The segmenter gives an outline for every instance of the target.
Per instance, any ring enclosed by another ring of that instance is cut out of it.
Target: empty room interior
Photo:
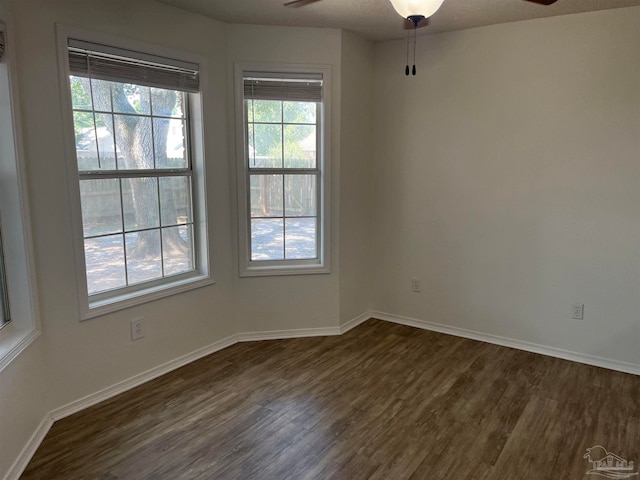
[[[637,478],[640,462],[640,0],[298,0],[0,0],[0,479],[21,479],[384,479],[473,480]]]

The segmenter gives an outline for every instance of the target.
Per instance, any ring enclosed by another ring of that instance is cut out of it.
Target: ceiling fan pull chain
[[[412,73],[414,77],[416,74],[416,66],[415,62],[416,58],[416,53],[417,33],[417,24],[414,24],[414,42],[413,61],[413,66]],[[407,68],[408,70],[408,65]]]
[[[409,65],[409,32],[407,29],[406,46],[406,60],[405,75],[408,76],[409,76],[410,72]]]

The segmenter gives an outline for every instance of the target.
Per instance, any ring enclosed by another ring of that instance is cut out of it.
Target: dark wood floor
[[[298,479],[563,480],[595,478],[586,473],[591,467],[583,457],[589,447],[599,445],[640,465],[640,377],[445,335],[372,320],[340,337],[322,337],[237,344],[87,410],[55,423],[25,472],[22,479],[107,479]]]

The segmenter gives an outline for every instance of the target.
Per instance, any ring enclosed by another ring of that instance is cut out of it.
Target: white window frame
[[[2,231],[1,210],[0,212],[0,329],[6,326],[11,320],[11,313],[8,294],[8,288],[4,256],[4,251],[2,239]]]
[[[39,316],[31,238],[29,205],[27,198],[26,176],[23,157],[21,122],[19,113],[17,83],[15,75],[16,67],[13,45],[14,41],[11,30],[1,18],[0,29],[4,30],[6,49],[0,61],[0,214],[5,265],[5,273],[9,307],[11,312],[10,321],[0,328],[0,372],[6,367],[40,335]]]
[[[243,63],[235,63],[235,119],[238,213],[239,273],[240,277],[311,274],[330,274],[330,156],[331,143],[330,139],[331,125],[331,67],[326,65],[316,65],[261,63]],[[322,75],[323,85],[323,98],[320,105],[318,126],[320,130],[317,158],[320,180],[317,205],[319,210],[318,227],[318,259],[309,260],[251,261],[249,181],[249,172],[246,131],[246,123],[244,103],[244,84],[245,72],[280,73],[284,79],[288,74],[301,76],[305,74]]]
[[[202,110],[202,97],[208,85],[205,57],[199,55],[69,26],[57,24],[56,29],[61,92],[61,104],[64,120],[66,157],[67,157],[68,201],[72,224],[76,274],[80,320],[90,319],[127,308],[215,283],[211,270],[208,234],[204,147],[204,130]],[[192,165],[192,191],[195,259],[195,271],[113,291],[109,293],[88,294],[82,220],[79,180],[75,146],[71,95],[69,78],[68,43],[69,38],[164,57],[200,64],[200,93],[189,95],[190,123],[189,141]]]

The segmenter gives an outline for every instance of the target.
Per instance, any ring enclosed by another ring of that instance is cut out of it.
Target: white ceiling
[[[379,41],[402,38],[404,34],[402,21],[393,8],[388,0],[323,0],[298,8],[288,8],[283,6],[284,0],[157,0],[163,3],[208,16],[225,22],[270,25],[324,27],[339,28],[356,32],[369,39]],[[421,29],[420,33],[433,33],[534,18],[640,5],[640,0],[558,0],[556,4],[549,6],[543,6],[521,0],[445,0],[444,4],[431,19],[431,23],[427,28]]]

